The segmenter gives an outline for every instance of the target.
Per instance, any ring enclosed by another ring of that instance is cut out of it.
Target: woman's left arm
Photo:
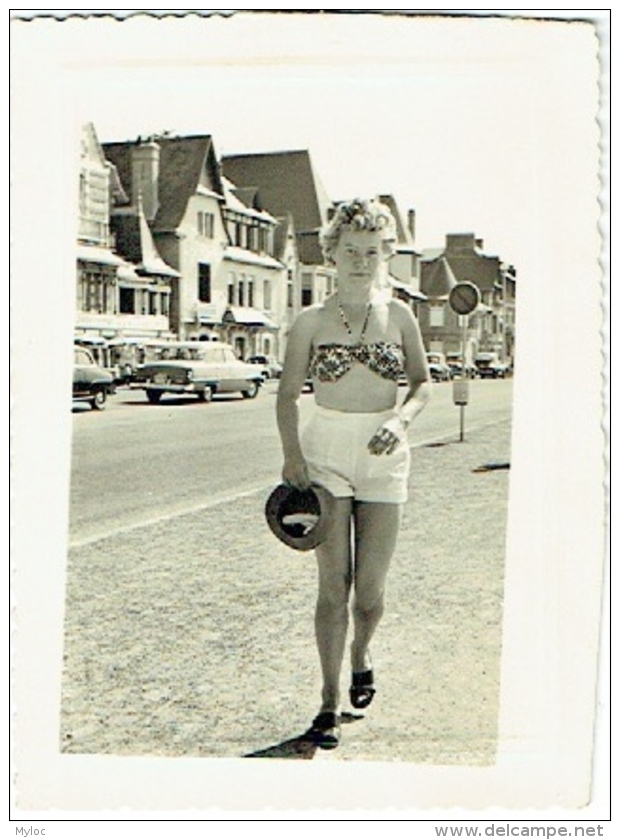
[[[375,433],[369,442],[368,447],[371,453],[376,455],[389,454],[394,451],[401,441],[406,438],[407,428],[412,421],[423,409],[429,400],[431,393],[430,376],[422,338],[417,321],[409,308],[400,301],[392,300],[391,304],[396,317],[398,318],[404,352],[404,367],[408,385],[408,391],[396,415],[385,422]]]
[[[421,334],[417,320],[409,308],[404,304],[394,301],[396,311],[401,322],[401,332],[404,351],[404,361],[405,373],[408,384],[408,391],[399,410],[399,417],[406,428],[428,403],[431,395],[431,382],[425,350]]]

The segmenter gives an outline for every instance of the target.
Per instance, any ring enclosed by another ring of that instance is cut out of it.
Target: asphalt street
[[[106,410],[98,413],[78,404],[73,411],[70,542],[75,543],[108,536],[120,530],[159,521],[275,484],[280,479],[281,451],[275,421],[276,380],[267,383],[255,400],[246,400],[236,395],[224,396],[208,404],[197,403],[195,398],[170,398],[155,406],[148,404],[143,392],[120,388],[109,400]],[[460,438],[460,409],[453,404],[452,383],[436,383],[431,402],[408,431],[412,447]],[[470,403],[465,409],[465,436],[511,414],[512,380],[477,380],[470,383]],[[300,401],[302,422],[312,407],[313,395],[303,394]]]

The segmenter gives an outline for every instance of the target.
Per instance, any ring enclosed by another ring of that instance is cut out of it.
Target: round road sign
[[[480,302],[480,294],[478,289],[472,282],[464,281],[456,284],[449,293],[449,303],[452,309],[459,315],[467,315],[474,311]]]

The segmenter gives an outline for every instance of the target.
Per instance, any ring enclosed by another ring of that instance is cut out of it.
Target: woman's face
[[[384,259],[384,243],[380,232],[348,230],[344,229],[341,233],[339,240],[333,255],[339,281],[343,281],[360,286],[370,286],[376,281],[380,267]]]

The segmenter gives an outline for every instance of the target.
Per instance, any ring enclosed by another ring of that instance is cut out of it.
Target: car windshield
[[[171,347],[169,348],[159,348],[156,352],[156,358],[159,360],[196,360],[204,358],[204,352],[201,352],[201,348],[177,347]]]
[[[89,353],[85,350],[80,348],[74,348],[74,363],[78,365],[93,365],[93,360]]]

